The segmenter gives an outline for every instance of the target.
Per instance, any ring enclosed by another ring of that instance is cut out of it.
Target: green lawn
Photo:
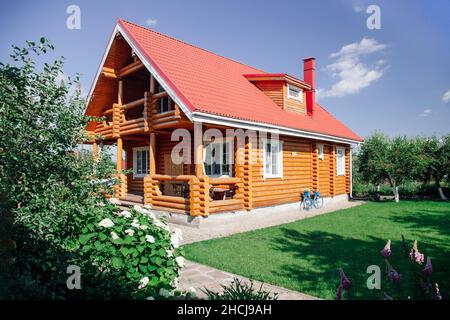
[[[432,258],[435,278],[439,281],[441,291],[447,299],[450,294],[450,202],[416,201],[402,201],[398,204],[391,202],[371,202],[364,205],[292,223],[231,236],[192,244],[184,246],[186,258],[194,261],[258,280],[314,295],[322,298],[333,299],[338,282],[338,268],[342,267],[353,283],[352,294],[353,298],[377,298],[379,293],[366,289],[366,268],[370,265],[379,265],[383,273],[385,269],[384,262],[379,253],[388,238],[392,240],[392,254],[391,261],[399,273],[408,271],[408,261],[401,256],[401,235],[412,242],[416,238],[419,242],[419,250]]]

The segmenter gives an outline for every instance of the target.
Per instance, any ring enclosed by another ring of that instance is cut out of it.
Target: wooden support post
[[[195,173],[196,177],[200,177],[204,175],[203,164],[203,138],[202,123],[200,122],[194,122],[194,155]]]
[[[121,198],[125,197],[127,190],[127,186],[126,177],[125,175],[121,173],[122,169],[123,159],[122,150],[123,152],[123,143],[122,138],[119,137],[117,140],[117,157],[116,168],[117,172],[118,184],[116,187],[116,197]]]
[[[94,141],[92,145],[92,153],[94,161],[98,160],[98,145],[96,141]]]
[[[122,171],[123,155],[122,157],[123,147],[123,142],[121,137],[117,138],[117,164],[116,168],[118,172]]]
[[[156,81],[154,77],[152,76],[154,75],[150,75],[150,94],[152,95],[156,93]]]
[[[123,81],[121,78],[118,82],[118,101],[117,103],[121,106],[123,103]]]
[[[149,174],[152,175],[156,174],[156,133],[151,133],[150,136],[150,142],[149,155],[149,159],[150,163],[149,164]]]

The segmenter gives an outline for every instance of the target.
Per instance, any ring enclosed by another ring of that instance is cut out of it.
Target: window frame
[[[263,178],[266,179],[280,178],[283,179],[283,142],[282,140],[262,139],[263,147]],[[278,162],[277,164],[278,172],[277,174],[269,173],[266,172],[266,165],[267,149],[266,147],[268,142],[277,144],[278,148],[277,160]]]
[[[171,101],[169,96],[165,96],[167,97],[161,97],[159,100],[159,107],[158,109],[159,113],[166,113],[170,111],[170,105]],[[163,108],[163,102],[166,98],[167,100],[167,110],[164,111]]]
[[[290,99],[298,101],[302,103],[303,103],[303,89],[289,84],[287,86],[287,95],[288,99]],[[299,97],[292,96],[290,93],[290,91],[291,89],[299,92]]]
[[[345,168],[346,158],[345,151],[345,147],[340,147],[336,146],[336,155],[335,153],[336,161],[336,175],[339,176],[345,176]],[[338,159],[341,158],[342,160],[341,167],[338,160]],[[342,151],[342,157],[340,156],[339,155],[339,151]]]
[[[324,160],[324,144],[320,143],[317,145],[318,159],[319,160]]]
[[[150,164],[149,162],[150,148],[146,146],[142,147],[135,147],[131,150],[133,150],[133,178],[142,178],[149,174]],[[147,151],[148,156],[147,160],[147,169],[148,173],[137,173],[138,166],[137,157],[138,152],[142,152],[143,151]]]
[[[220,170],[220,174],[209,174],[209,176],[206,172],[206,164],[207,148],[211,145],[218,144],[222,145],[221,152],[223,152],[223,145],[226,145],[226,150],[228,151],[227,155],[226,160],[228,160],[228,156],[231,152],[234,158],[234,150],[232,150],[233,145],[231,141],[228,139],[215,139],[213,142],[205,143],[203,155],[203,173],[209,177],[213,178],[228,177],[233,177],[233,161],[232,163],[220,164],[219,166]],[[228,174],[223,174],[223,165],[227,165],[228,167]]]

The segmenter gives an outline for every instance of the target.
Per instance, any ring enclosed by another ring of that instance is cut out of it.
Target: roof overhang
[[[347,144],[352,144],[357,145],[363,143],[361,141],[340,137],[307,131],[284,127],[268,124],[232,118],[200,112],[193,112],[193,121],[217,125],[220,125],[257,131],[261,131],[271,133],[276,133],[280,135],[299,137],[303,138]]]
[[[280,81],[285,82],[290,84],[304,89],[311,90],[311,86],[301,80],[287,74],[282,73],[278,74],[268,73],[263,73],[261,74],[247,74],[243,75],[245,78],[251,82],[263,82]]]
[[[147,69],[180,108],[191,122],[200,122],[218,125],[223,125],[231,127],[261,131],[283,135],[299,137],[346,144],[361,144],[362,141],[296,129],[251,121],[216,115],[197,111],[192,111],[196,109],[172,83],[158,67],[149,56],[144,54],[139,44],[134,41],[122,26],[120,19],[115,27],[111,36],[92,84],[86,101],[85,114],[93,95],[94,91],[111,47],[116,36],[120,34],[130,46]],[[250,81],[285,81],[294,85],[307,89],[312,89],[309,85],[302,81],[286,74],[266,74],[262,74],[242,75]]]
[[[94,91],[99,78],[101,75],[106,59],[116,36],[120,34],[136,54],[150,73],[169,95],[173,101],[177,104],[187,117],[188,119],[192,121],[192,109],[188,106],[190,104],[185,97],[181,95],[171,83],[169,79],[165,76],[152,60],[140,50],[140,46],[132,39],[121,25],[119,20],[115,27],[111,36],[92,84],[86,101],[86,104],[84,113],[86,113],[90,102],[93,96]]]

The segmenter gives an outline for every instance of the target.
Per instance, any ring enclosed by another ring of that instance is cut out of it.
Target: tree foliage
[[[440,139],[436,137],[418,137],[410,138],[403,136],[399,136],[390,138],[381,133],[377,132],[367,138],[362,146],[360,151],[355,157],[354,166],[358,181],[362,180],[375,185],[379,185],[384,183],[388,183],[393,191],[397,201],[399,196],[398,191],[398,187],[414,181],[420,181],[424,183],[434,182],[439,189],[442,198],[444,199],[440,184],[448,176],[450,160],[450,134]]]

